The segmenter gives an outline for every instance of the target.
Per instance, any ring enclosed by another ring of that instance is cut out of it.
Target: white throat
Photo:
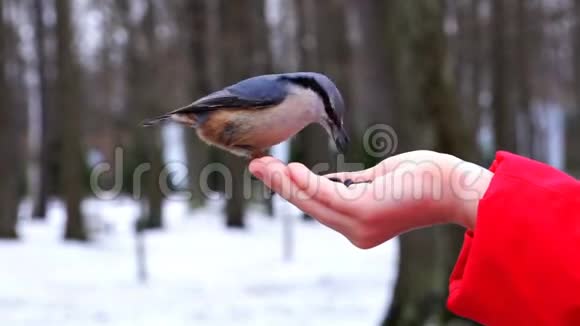
[[[295,85],[288,85],[288,96],[285,102],[288,101],[293,108],[292,110],[297,114],[299,119],[308,124],[316,122],[320,123],[324,120],[326,115],[323,101],[317,93],[310,89]]]

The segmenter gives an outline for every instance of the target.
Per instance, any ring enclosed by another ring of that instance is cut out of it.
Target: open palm
[[[302,164],[292,163],[287,166],[275,158],[265,157],[251,161],[250,171],[270,188],[287,200],[322,223],[346,236],[353,244],[360,248],[370,248],[380,244],[403,232],[420,227],[443,223],[458,223],[473,228],[477,207],[477,202],[486,190],[492,175],[488,170],[450,155],[427,151],[415,151],[391,157],[369,169],[355,172],[346,172],[323,176],[314,174]],[[356,183],[348,187],[340,183],[330,181],[329,177],[343,180],[350,179]]]

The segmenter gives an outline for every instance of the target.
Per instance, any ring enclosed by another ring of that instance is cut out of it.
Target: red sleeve
[[[544,164],[505,152],[499,152],[491,169],[495,174],[486,193],[479,203],[475,230],[467,232],[462,250],[450,279],[450,292],[447,304],[449,309],[459,315],[486,325],[580,325],[580,181]]]

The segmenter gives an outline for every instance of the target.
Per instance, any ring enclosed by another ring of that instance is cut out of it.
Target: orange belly
[[[261,152],[293,136],[305,127],[308,123],[297,121],[293,121],[284,116],[284,112],[278,112],[281,110],[274,108],[268,108],[266,109],[247,109],[243,110],[227,109],[220,110],[210,113],[206,120],[202,124],[198,126],[197,131],[200,138],[206,142],[239,155],[246,156],[251,155],[251,152]]]

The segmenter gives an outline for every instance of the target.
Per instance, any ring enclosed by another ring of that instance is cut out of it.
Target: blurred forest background
[[[541,160],[579,176],[580,172],[580,0],[391,0],[387,1],[309,0],[173,0],[0,0],[0,233],[0,238],[19,239],[18,226],[23,220],[45,220],[49,199],[60,198],[66,205],[65,240],[91,241],[91,232],[81,202],[92,195],[89,184],[91,170],[98,162],[115,162],[115,148],[124,148],[123,193],[132,194],[132,170],[144,161],[152,165],[145,177],[139,230],[164,228],[163,197],[156,181],[167,159],[163,154],[166,146],[161,128],[140,129],[139,121],[186,104],[207,93],[250,76],[274,72],[315,71],[325,73],[337,83],[347,102],[346,124],[353,140],[346,161],[375,164],[378,158],[365,155],[360,142],[367,127],[380,123],[391,125],[398,134],[398,153],[415,149],[434,149],[485,165],[490,163],[496,150],[507,150]],[[462,231],[449,226],[416,231],[400,237],[399,273],[392,306],[385,307],[384,325],[417,325],[429,321],[444,324],[455,318],[444,310],[448,276],[461,244]],[[191,208],[203,206],[205,201],[197,184],[201,170],[210,162],[223,162],[234,171],[234,193],[225,206],[224,224],[232,228],[244,228],[247,204],[241,194],[244,161],[216,151],[199,142],[192,130],[180,129],[190,181],[173,187],[192,190]],[[321,162],[335,162],[335,156],[321,127],[308,127],[292,141],[290,158],[312,166]],[[103,188],[112,187],[116,176],[108,174],[100,180]],[[33,206],[25,215],[18,207],[24,198]],[[271,203],[257,195],[255,202],[271,207]],[[218,191],[222,186],[217,178],[211,187]]]

